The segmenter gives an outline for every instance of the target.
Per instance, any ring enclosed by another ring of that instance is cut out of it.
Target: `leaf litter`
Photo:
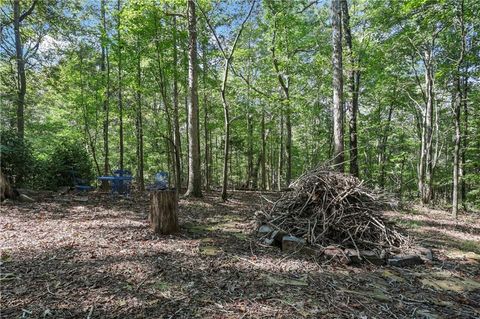
[[[432,242],[436,257],[431,265],[405,269],[367,265],[361,268],[324,262],[302,254],[286,254],[274,248],[258,245],[253,236],[255,225],[254,212],[264,205],[258,192],[235,192],[228,202],[221,202],[217,193],[209,193],[201,200],[181,199],[179,212],[181,231],[173,236],[158,236],[150,231],[147,220],[148,196],[117,199],[105,194],[90,193],[87,200],[78,201],[79,196],[68,194],[64,195],[40,194],[35,203],[21,203],[11,202],[0,207],[0,275],[2,318],[318,318],[386,318],[441,317],[478,318],[480,314],[480,268],[478,259],[452,256],[449,252],[459,247]],[[271,193],[263,195],[275,200],[279,196]],[[401,218],[406,214],[396,212],[394,217]],[[448,225],[448,216],[445,212],[442,218]],[[464,220],[473,228],[471,220]],[[437,213],[435,221],[441,220]]]

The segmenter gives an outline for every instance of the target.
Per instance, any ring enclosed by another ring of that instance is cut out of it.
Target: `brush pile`
[[[282,198],[270,205],[258,215],[261,223],[268,225],[281,232],[297,237],[303,238],[311,245],[323,247],[331,245],[357,249],[377,249],[402,247],[407,243],[407,237],[401,234],[393,223],[387,221],[382,215],[382,211],[393,206],[394,202],[385,195],[379,192],[370,190],[357,178],[330,170],[326,168],[318,168],[303,175],[291,185],[292,191],[285,193]]]

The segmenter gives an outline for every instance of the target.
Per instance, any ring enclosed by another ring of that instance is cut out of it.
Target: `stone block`
[[[301,251],[305,244],[305,240],[304,239],[293,236],[286,235],[282,237],[282,251],[287,252]]]
[[[423,260],[417,255],[396,255],[389,259],[388,260],[388,265],[398,267],[408,267],[423,264]]]

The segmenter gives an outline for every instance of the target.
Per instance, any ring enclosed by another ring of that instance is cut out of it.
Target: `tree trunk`
[[[425,53],[426,68],[425,73],[425,78],[427,97],[425,117],[424,126],[425,124],[425,156],[424,164],[425,168],[425,180],[423,184],[422,201],[423,204],[429,204],[432,197],[432,187],[433,179],[432,181],[433,169],[433,150],[432,146],[433,142],[433,125],[434,103],[434,74],[431,54],[431,50],[427,50]]]
[[[266,142],[265,121],[265,110],[263,106],[262,108],[262,112],[261,131],[262,144],[261,155],[261,186],[263,190],[266,190],[267,185],[266,180]]]
[[[379,153],[379,157],[380,173],[379,182],[380,188],[384,188],[385,186],[385,169],[387,157],[387,154],[386,154],[388,138],[390,133],[390,125],[392,117],[393,109],[393,105],[391,104],[388,111],[387,122],[384,129],[383,136],[381,137],[381,141],[379,147],[380,148]]]
[[[227,200],[228,172],[228,166],[230,142],[230,125],[231,125],[229,113],[229,107],[226,95],[227,83],[230,65],[235,49],[244,27],[253,10],[256,1],[254,0],[246,17],[243,21],[239,28],[239,30],[228,53],[224,49],[215,31],[204,12],[200,9],[217,42],[218,47],[222,51],[224,58],[224,69],[221,90],[221,95],[224,112],[224,151],[223,174],[222,192],[221,196],[223,200]]]
[[[83,54],[80,50],[79,54],[80,68],[80,98],[81,102],[80,102],[83,114],[84,122],[85,136],[87,140],[88,145],[92,154],[92,158],[94,162],[97,174],[101,176],[101,171],[100,166],[97,159],[95,143],[96,143],[96,133],[95,135],[95,139],[91,136],[88,115],[87,106],[85,102],[85,89],[83,73],[84,66],[83,61]]]
[[[332,14],[332,31],[333,53],[332,57],[333,71],[333,135],[334,147],[333,162],[337,170],[344,173],[344,143],[343,120],[343,82],[342,47],[341,13],[340,6],[340,0],[332,0],[331,8]]]
[[[185,196],[202,197],[201,186],[200,151],[199,140],[198,100],[197,65],[197,36],[195,4],[195,0],[188,0],[188,23],[189,45],[189,56],[188,79],[189,98],[188,105],[188,120],[189,142],[189,174],[188,187]]]
[[[227,200],[228,175],[228,165],[230,142],[230,121],[229,110],[227,101],[226,96],[226,85],[228,77],[228,73],[230,60],[229,58],[225,59],[224,72],[221,91],[222,103],[224,111],[224,160],[223,164],[222,187],[222,191],[221,196],[223,200]]]
[[[209,153],[210,151],[208,143],[209,129],[208,130],[209,117],[208,119],[209,112],[208,108],[207,87],[206,83],[208,66],[207,61],[207,45],[206,41],[202,41],[202,56],[203,72],[202,76],[203,88],[203,96],[204,118],[204,145],[205,149],[204,154],[204,162],[205,190],[208,191],[210,190],[210,180]]]
[[[177,46],[177,32],[176,18],[177,17],[173,16],[173,66],[173,112],[174,132],[175,154],[175,187],[180,193],[182,185],[182,174],[181,151],[181,140],[180,136],[179,115],[179,103],[178,80],[178,74],[177,69],[178,65]]]
[[[462,140],[463,144],[461,154],[461,172],[462,177],[466,175],[466,151],[468,147],[468,142],[469,130],[468,123],[469,119],[468,104],[467,93],[468,95],[468,78],[466,75],[463,82],[464,89],[463,87],[463,99],[462,103],[463,107],[464,119],[463,136]],[[462,178],[461,183],[461,200],[465,210],[466,208],[466,201],[467,187],[465,178]]]
[[[101,15],[102,19],[101,36],[101,69],[105,87],[105,91],[103,99],[103,111],[104,115],[103,128],[104,156],[104,175],[110,175],[109,152],[109,107],[110,85],[110,68],[108,56],[108,49],[106,43],[108,36],[106,26],[106,17],[105,0],[101,0]],[[102,181],[102,189],[105,190],[109,187],[107,181]]]
[[[283,111],[280,116],[279,139],[280,137],[278,152],[278,157],[277,178],[277,190],[280,191],[282,187],[282,183],[283,163],[283,138],[284,132],[283,115]]]
[[[464,57],[466,37],[465,35],[464,20],[464,0],[459,1],[459,10],[458,15],[460,23],[461,37],[461,47],[455,75],[455,87],[456,91],[452,101],[454,104],[454,124],[455,128],[454,143],[454,150],[453,179],[452,202],[452,216],[457,219],[458,211],[459,202],[458,204],[459,186],[460,160],[461,134],[461,122],[462,92],[461,77],[460,73]]]
[[[276,34],[276,30],[277,26],[275,21],[273,40],[272,47],[272,58],[274,67],[277,74],[277,78],[280,86],[281,92],[281,98],[285,103],[285,114],[287,137],[286,135],[285,147],[287,159],[286,163],[287,167],[286,172],[286,183],[288,187],[291,179],[292,165],[292,134],[291,117],[289,96],[290,82],[290,78],[288,77],[288,73],[284,76],[280,70],[280,66],[277,59],[275,47]],[[283,162],[283,107],[282,105],[281,129],[282,133],[281,138],[280,148],[281,146],[280,157],[281,161]],[[278,175],[278,187],[280,191],[281,185],[281,177],[283,169],[283,164],[282,162],[279,168],[280,171]]]
[[[9,181],[7,177],[0,171],[0,202],[4,201],[4,200],[9,198],[12,199],[18,196],[18,192],[11,186]]]
[[[154,231],[159,234],[166,235],[174,233],[178,231],[178,193],[174,190],[164,190],[160,191],[155,191],[151,192],[150,197],[151,204],[149,218],[150,225]]]
[[[350,174],[357,177],[359,176],[358,158],[357,135],[357,122],[358,104],[359,88],[360,74],[357,68],[357,62],[353,53],[352,35],[350,25],[350,19],[347,0],[341,0],[342,12],[342,20],[345,40],[348,50],[348,55],[350,62],[350,66],[351,70],[349,70],[348,77],[350,96],[351,100],[347,109],[349,113],[349,141],[350,163]]]
[[[123,119],[123,108],[122,85],[122,56],[121,33],[121,0],[117,0],[117,40],[118,50],[117,54],[118,62],[118,98],[119,120],[119,162],[120,170],[124,170],[124,142]]]
[[[252,185],[254,176],[253,149],[253,116],[251,113],[250,106],[248,106],[247,115],[247,144],[248,142],[247,151],[247,178],[245,184],[247,188],[248,189],[252,188]]]
[[[136,118],[137,130],[137,181],[139,189],[141,192],[145,191],[144,176],[144,161],[143,138],[142,100],[141,89],[142,80],[141,75],[141,61],[140,48],[138,38],[137,40],[138,57],[137,60],[137,90],[136,94],[137,102]]]
[[[291,182],[292,174],[292,133],[291,114],[289,100],[288,89],[286,93],[287,98],[286,117],[286,126],[287,136],[285,144],[286,154],[287,160],[286,181],[286,187],[289,187]]]
[[[20,19],[21,11],[20,4],[20,0],[13,0],[14,22],[14,28],[15,44],[16,54],[17,74],[18,78],[17,97],[17,132],[19,138],[24,139],[24,110],[26,90],[26,81],[25,66],[25,62],[23,54],[23,46],[20,31],[20,26],[21,22]]]
[[[452,216],[457,219],[458,213],[458,205],[459,207],[458,198],[459,179],[460,159],[460,147],[461,141],[460,120],[461,98],[461,94],[458,90],[453,98],[454,118],[455,133],[454,134],[454,148],[453,157],[454,161],[453,166],[453,178],[452,201]],[[457,84],[457,89],[460,90],[460,84]]]

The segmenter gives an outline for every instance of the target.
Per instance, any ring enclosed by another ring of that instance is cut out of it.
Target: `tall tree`
[[[222,191],[221,196],[223,200],[227,200],[228,176],[228,165],[230,145],[230,130],[231,124],[229,104],[227,98],[227,83],[231,64],[237,45],[245,25],[251,14],[255,5],[256,0],[253,0],[247,15],[242,22],[232,43],[229,49],[224,48],[213,27],[205,13],[200,7],[200,9],[206,20],[216,40],[217,45],[222,53],[224,59],[222,83],[220,89],[224,115],[224,156],[222,176]]]
[[[197,28],[196,5],[194,0],[188,0],[188,35],[189,41],[188,64],[188,93],[189,97],[188,102],[188,125],[189,171],[188,187],[185,196],[202,197],[201,186],[200,146],[199,143],[199,119],[198,96],[197,61]]]
[[[124,170],[124,136],[123,113],[123,108],[122,85],[123,87],[122,79],[122,75],[123,71],[122,66],[122,51],[121,28],[121,0],[117,0],[117,48],[118,70],[118,101],[119,123],[119,160],[120,170]]]
[[[182,187],[182,181],[181,144],[180,132],[179,115],[179,101],[178,78],[178,70],[177,72],[178,64],[177,41],[177,26],[176,17],[174,14],[173,18],[172,33],[172,39],[173,71],[173,117],[174,133],[175,155],[175,186],[178,192]]]
[[[459,177],[461,160],[460,162],[461,132],[461,110],[463,102],[462,100],[464,91],[462,87],[461,72],[465,54],[466,40],[466,35],[464,21],[464,0],[460,0],[456,9],[457,12],[458,28],[460,32],[461,43],[459,51],[459,56],[456,62],[456,68],[454,76],[454,95],[452,99],[453,106],[454,128],[455,126],[454,141],[454,149],[453,178],[452,201],[452,214],[457,219],[459,202],[458,200],[459,196]]]
[[[350,18],[347,0],[341,0],[342,20],[342,25],[345,42],[347,46],[347,54],[349,61],[348,83],[350,94],[350,100],[347,107],[349,117],[348,121],[349,131],[349,148],[350,158],[349,160],[350,164],[349,169],[351,174],[357,177],[359,176],[358,155],[357,128],[357,119],[359,95],[360,73],[358,69],[358,58],[355,57],[353,49],[352,32],[351,33]]]
[[[101,69],[104,88],[104,92],[102,100],[103,106],[103,131],[104,153],[104,169],[103,173],[106,175],[110,175],[109,152],[109,109],[110,87],[110,69],[108,47],[107,41],[108,41],[107,27],[106,12],[106,0],[101,0]],[[105,182],[102,186],[104,189],[108,187],[108,185],[105,180]]]
[[[137,181],[139,188],[141,192],[145,191],[144,174],[144,147],[143,124],[142,99],[142,81],[141,58],[141,51],[140,42],[137,37],[137,48],[136,71],[136,105],[136,118],[137,152]]]
[[[24,116],[25,102],[25,98],[27,85],[26,80],[24,51],[21,34],[21,22],[32,13],[38,0],[33,1],[29,9],[22,13],[21,8],[20,0],[13,0],[13,19],[15,43],[16,60],[18,81],[17,88],[17,97],[16,101],[17,107],[17,131],[19,138],[24,139],[25,131],[25,121]]]
[[[332,31],[332,35],[333,53],[332,57],[333,71],[333,125],[334,157],[333,162],[337,170],[344,172],[344,143],[343,114],[343,76],[342,53],[342,40],[341,17],[341,11],[340,0],[332,0],[331,5]]]

